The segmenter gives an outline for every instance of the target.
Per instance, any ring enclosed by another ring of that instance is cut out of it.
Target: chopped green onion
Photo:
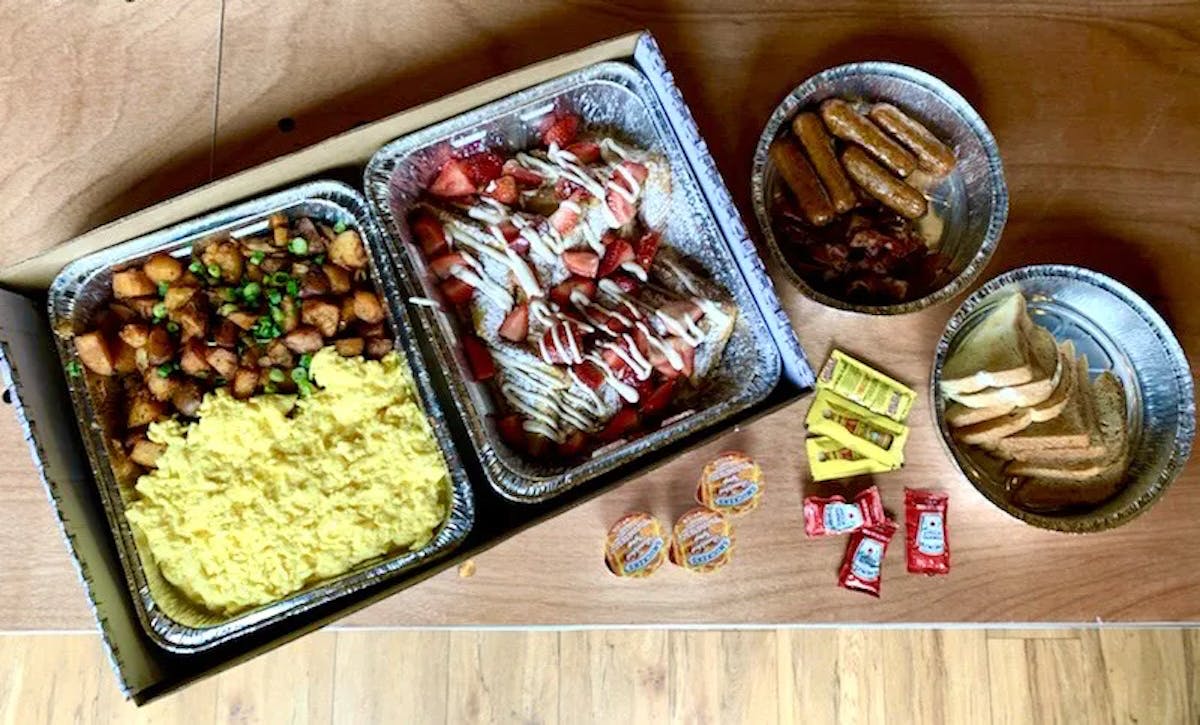
[[[220,387],[226,385],[228,381],[223,377],[219,376],[214,379],[214,385]]]
[[[313,357],[311,353],[305,353],[300,356],[299,362],[299,366],[307,370],[311,367],[312,357]]]
[[[298,282],[294,279],[289,279],[286,284],[286,290],[288,295],[294,298],[299,296],[299,287]]]
[[[169,377],[173,369],[173,365],[170,363],[165,363],[157,367],[157,373],[160,377],[165,378]]]
[[[269,380],[278,383],[284,382],[286,378],[284,372],[278,368],[271,368],[268,374]]]
[[[263,392],[267,394],[273,394],[277,392],[276,384],[272,382],[267,382],[263,388]]]
[[[218,308],[218,316],[226,317],[234,312],[238,309],[237,305],[231,302],[223,304]]]
[[[166,325],[167,331],[171,333],[175,333],[179,331],[179,324],[173,321],[168,321]]]
[[[347,230],[347,226],[345,222],[340,221],[335,224],[333,228],[335,233],[340,234]]]
[[[153,319],[156,321],[163,319],[168,313],[164,302],[158,302],[152,307],[151,312]]]
[[[308,243],[303,237],[298,237],[291,240],[288,247],[293,254],[300,255],[306,254],[308,250]]]
[[[215,264],[209,264],[206,269],[209,277],[218,278],[221,276],[221,270],[219,266]]]
[[[251,255],[249,260],[251,264],[256,266],[261,264],[265,257],[265,252],[261,250],[255,250]]]
[[[228,302],[233,302],[237,300],[238,296],[237,290],[231,287],[223,287],[220,291],[221,298]]]
[[[197,261],[193,261],[188,265],[188,270],[194,274],[199,275],[204,271],[204,267],[201,262]]]
[[[277,271],[270,276],[269,284],[276,286],[284,286],[290,279],[289,275],[285,272],[281,271]]]
[[[326,258],[324,254],[314,256],[313,260],[315,264],[320,265],[324,264]]]
[[[242,297],[248,302],[254,302],[261,291],[261,285],[256,282],[248,282],[242,289]]]
[[[290,375],[292,380],[298,384],[304,383],[308,381],[308,374],[307,370],[301,367],[292,368]]]
[[[160,298],[165,296],[169,288],[169,284],[165,281],[157,283],[157,293]]]
[[[282,299],[282,295],[279,291],[275,289],[267,290],[267,296],[268,302],[272,305],[278,305]]]
[[[270,310],[271,320],[275,323],[281,325],[283,321],[284,317],[283,311],[278,307],[271,307]]]
[[[313,389],[310,383],[306,380],[298,383],[297,386],[301,397],[308,397],[313,393]]]
[[[81,363],[75,359],[67,363],[66,370],[71,377],[78,377],[82,374],[83,370]]]

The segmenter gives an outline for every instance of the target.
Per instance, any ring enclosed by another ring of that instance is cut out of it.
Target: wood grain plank
[[[671,686],[671,722],[694,723],[724,722],[771,723],[779,721],[778,682],[779,678],[777,645],[774,631],[704,631],[682,630],[670,632]]]
[[[1016,628],[989,629],[986,633],[987,639],[1020,639],[1024,640],[1035,639],[1078,639],[1080,635],[1080,630],[1063,627],[1049,627],[1038,629]]]
[[[1105,702],[1088,698],[1086,689],[1077,686],[1080,681],[1103,676],[1102,671],[1088,667],[1084,657],[1083,644],[1079,640],[1039,639],[1026,641],[1029,663],[1029,683],[1035,721],[1050,723],[1097,722],[1110,721],[1112,716]]]
[[[447,690],[448,722],[503,723],[516,721],[549,725],[559,722],[559,665],[558,632],[500,632],[456,631],[449,634],[449,684]]]
[[[336,664],[334,684],[333,722],[347,725],[371,722],[443,723],[447,721],[447,693],[450,680],[449,661],[449,632],[412,630],[408,631],[341,631],[336,633]]]
[[[0,5],[0,97],[21,100],[0,105],[0,148],[6,149],[6,162],[0,166],[0,218],[7,229],[20,229],[19,240],[0,245],[0,265],[15,262],[111,219],[176,194],[208,179],[210,173],[221,0],[191,0],[169,3],[45,3],[21,0]]]
[[[873,646],[876,642],[877,632],[870,630],[838,629],[837,653],[838,693],[837,709],[839,721],[845,723],[885,723],[888,715],[888,704],[885,697],[886,682],[889,675],[878,648]]]
[[[1029,641],[1017,639],[998,639],[986,641],[989,669],[989,697],[992,725],[1018,725],[1034,722],[1034,703],[1030,688]]]
[[[336,633],[322,631],[300,639],[220,674],[216,678],[216,716],[218,720],[232,723],[287,722],[296,725],[331,723],[333,711]],[[360,674],[368,672],[364,667]]]
[[[565,631],[560,633],[559,684],[559,711],[563,725],[590,723],[642,723],[665,722],[669,716],[669,695],[668,682],[669,660],[668,637],[666,631],[644,630],[602,630],[598,631]]]
[[[830,723],[838,721],[839,661],[838,631],[831,629],[790,629],[776,632],[778,654],[779,692],[780,723]]]
[[[986,636],[982,631],[952,630],[877,630],[869,652],[882,662],[885,684],[884,688],[888,722],[911,723],[942,722],[984,722],[990,715],[990,706]]]
[[[1102,659],[1090,663],[1095,670],[1105,674],[1105,689],[1114,719],[1118,722],[1155,723],[1194,722],[1193,712],[1189,703],[1189,688],[1191,681],[1187,679],[1187,649],[1184,643],[1189,633],[1179,630],[1148,629],[1144,630],[1106,629],[1081,633],[1085,641],[1095,641]]]

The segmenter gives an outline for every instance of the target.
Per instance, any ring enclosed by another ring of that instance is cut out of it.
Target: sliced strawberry
[[[473,379],[477,381],[484,381],[493,377],[495,373],[495,366],[490,352],[484,342],[474,335],[466,334],[462,336],[463,351]]]
[[[674,300],[664,303],[659,309],[662,314],[680,322],[689,317],[693,322],[698,320],[705,315],[703,311],[693,300],[683,299],[681,300]]]
[[[613,174],[613,179],[614,183],[618,184],[627,191],[634,191],[636,185],[639,189],[648,176],[649,172],[646,166],[638,163],[626,160],[621,163],[618,168]],[[630,186],[630,176],[634,180],[635,186]]]
[[[673,399],[677,381],[673,379],[668,379],[656,387],[647,395],[640,398],[639,406],[642,414],[648,417],[656,416],[665,411]]]
[[[575,275],[587,278],[595,278],[600,265],[600,258],[596,253],[589,250],[569,250],[562,253],[562,260],[567,269]]]
[[[448,253],[434,259],[429,264],[430,270],[440,279],[444,280],[450,278],[454,267],[465,267],[466,263],[464,257],[459,253]]]
[[[483,151],[471,155],[463,159],[464,170],[467,176],[477,188],[482,188],[489,182],[499,178],[502,174],[503,160],[499,155],[491,151]]]
[[[605,381],[604,373],[593,363],[585,361],[584,363],[577,365],[572,368],[576,375],[582,383],[592,389],[597,389],[603,385]]]
[[[519,162],[514,159],[510,159],[503,164],[502,169],[502,174],[512,176],[519,186],[534,188],[541,186],[545,179],[539,174],[522,166]]]
[[[634,245],[635,261],[644,269],[649,270],[656,255],[661,242],[661,235],[653,230],[643,235]]]
[[[474,292],[474,287],[456,277],[450,277],[440,283],[439,287],[445,300],[452,306],[456,306],[464,304],[470,301]]]
[[[645,357],[649,356],[651,348],[647,337],[641,328],[634,328],[632,337],[639,352]]]
[[[694,372],[695,349],[679,337],[671,337],[666,340],[678,354],[682,361],[682,369],[677,370],[673,367],[665,354],[656,347],[652,349],[648,361],[667,379],[673,379],[681,375],[689,378]]]
[[[483,193],[501,203],[507,205],[511,205],[516,203],[518,199],[518,190],[516,180],[511,176],[501,176],[488,184]]]
[[[578,225],[580,218],[580,214],[574,205],[574,202],[562,202],[549,218],[549,222],[560,235],[567,235]]]
[[[563,442],[558,444],[558,452],[561,457],[568,459],[572,459],[577,457],[581,454],[587,443],[587,439],[582,431],[576,430],[566,436]]]
[[[626,406],[621,409],[614,415],[597,435],[600,440],[607,442],[615,441],[624,437],[635,430],[641,423],[636,409]]]
[[[623,272],[618,272],[608,276],[621,290],[627,294],[631,294],[639,288],[640,282],[631,275]]]
[[[583,352],[583,334],[581,328],[569,320],[560,320],[547,329],[542,335],[540,348],[544,349],[550,363],[555,364],[570,364],[574,362],[573,356],[575,351]]]
[[[523,426],[524,420],[522,416],[514,413],[502,417],[496,420],[497,429],[502,441],[503,441],[511,447],[518,450],[524,450],[526,443],[526,435]]]
[[[683,361],[683,368],[681,372],[685,377],[691,377],[694,372],[694,364],[696,349],[688,344],[678,336],[670,339],[671,344],[680,355]]]
[[[521,236],[520,231],[511,221],[505,220],[498,227],[508,246],[519,254],[523,256],[527,254],[529,249],[529,242],[525,237]]]
[[[506,317],[499,328],[499,336],[516,343],[524,342],[528,336],[529,324],[529,311],[527,303],[516,304]]]
[[[602,359],[618,380],[630,384],[636,383],[637,379],[635,371],[631,368],[617,352],[610,348],[604,348],[601,354]]]
[[[621,333],[626,331],[628,327],[622,320],[621,318],[614,315],[609,315],[605,317],[603,324],[606,328],[615,333]]]
[[[577,183],[565,178],[560,178],[555,182],[554,189],[554,195],[560,201],[573,198],[577,200],[582,196],[583,190]]]
[[[590,279],[579,277],[571,277],[551,289],[549,293],[550,300],[565,308],[572,306],[570,299],[571,294],[574,290],[578,290],[590,300],[595,298],[597,287],[595,282]]]
[[[626,262],[634,261],[634,251],[629,242],[624,239],[617,237],[606,246],[605,253],[599,265],[597,272],[598,277],[605,277],[611,274]]]
[[[624,226],[634,218],[636,211],[632,203],[630,202],[616,190],[609,187],[606,191],[606,196],[605,201],[612,214],[617,226]]]
[[[554,443],[551,439],[536,433],[527,433],[526,450],[529,456],[535,459],[541,459],[546,457]]]
[[[438,218],[426,209],[419,209],[411,215],[409,221],[412,234],[421,247],[426,259],[431,259],[440,255],[449,249],[443,226]]]
[[[542,121],[540,128],[541,137],[544,144],[548,146],[555,144],[561,147],[565,147],[573,142],[578,131],[580,120],[578,116],[570,112],[563,111],[553,113]]]
[[[592,164],[598,162],[601,158],[601,150],[598,143],[591,141],[579,141],[566,146],[564,150],[574,155],[579,163],[584,164]]]
[[[450,159],[441,169],[429,188],[429,192],[434,195],[445,198],[453,198],[465,196],[475,193],[477,187],[468,174],[463,161],[456,159]]]

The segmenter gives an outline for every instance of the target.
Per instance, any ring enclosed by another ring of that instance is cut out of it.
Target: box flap
[[[61,365],[52,348],[51,333],[40,306],[29,298],[0,290],[0,383],[14,408],[41,479],[54,508],[65,541],[90,600],[93,614],[99,625],[104,645],[124,693],[129,697],[162,677],[142,638],[140,626],[126,590],[123,574],[73,417],[62,413],[73,409],[60,371]]]
[[[34,257],[0,270],[0,285],[23,291],[44,290],[67,263],[87,254],[255,195],[343,166],[364,164],[380,147],[402,135],[502,97],[546,79],[567,73],[604,60],[631,56],[641,34],[635,32],[593,45],[580,51],[553,58],[488,80],[436,100],[343,133],[298,151],[210,183],[97,228]]]

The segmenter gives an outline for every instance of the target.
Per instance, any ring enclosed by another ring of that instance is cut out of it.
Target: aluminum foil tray
[[[489,415],[495,408],[490,388],[470,381],[458,342],[457,322],[450,313],[423,306],[413,312],[430,334],[435,362],[446,373],[448,387],[492,487],[510,500],[533,503],[545,500],[695,432],[718,425],[722,420],[763,400],[780,378],[780,355],[760,311],[717,224],[649,81],[637,68],[622,62],[603,62],[541,84],[394,141],[375,154],[365,170],[365,191],[375,213],[380,217],[400,280],[410,295],[437,299],[434,282],[406,223],[408,212],[451,152],[470,146],[516,151],[536,145],[536,121],[556,106],[578,111],[587,127],[664,154],[671,165],[673,182],[663,241],[697,264],[726,291],[741,313],[718,368],[711,374],[693,413],[616,448],[603,448],[589,460],[567,468],[528,461],[502,442]]]
[[[1156,502],[1187,462],[1195,434],[1195,402],[1191,373],[1182,349],[1164,320],[1132,290],[1102,274],[1075,266],[1045,265],[1016,269],[987,282],[964,302],[951,318],[937,346],[931,381],[932,410],[944,446],[966,477],[991,502],[1014,517],[1043,528],[1079,533],[1103,530],[1123,524]],[[1032,320],[1048,329],[1058,341],[1073,340],[1077,353],[1086,354],[1092,374],[1110,369],[1124,386],[1130,432],[1131,456],[1124,488],[1114,498],[1089,510],[1058,514],[1029,512],[1014,504],[1007,495],[1006,482],[997,462],[974,447],[957,445],[945,420],[946,398],[939,392],[944,364],[964,335],[984,318],[993,305],[1012,292],[1024,293]]]
[[[71,336],[84,331],[99,308],[111,299],[112,271],[140,262],[158,251],[186,257],[194,244],[213,235],[227,233],[236,237],[265,230],[267,217],[274,212],[306,215],[332,225],[341,222],[360,231],[368,252],[370,273],[376,288],[386,300],[385,310],[399,350],[407,356],[419,396],[450,472],[448,516],[431,541],[421,549],[367,561],[342,575],[310,586],[283,599],[224,618],[193,605],[166,580],[136,540],[125,517],[125,506],[136,493],[131,475],[122,480],[114,468],[106,432],[108,408],[91,373],[66,377],[90,462],[139,618],[155,644],[178,653],[195,653],[258,630],[379,582],[398,578],[410,569],[450,553],[468,534],[474,523],[474,501],[444,417],[412,335],[412,328],[390,265],[377,263],[387,255],[381,248],[381,236],[362,195],[343,183],[317,181],[250,201],[129,241],[72,262],[56,277],[49,290],[49,314],[64,372],[77,359]]]

